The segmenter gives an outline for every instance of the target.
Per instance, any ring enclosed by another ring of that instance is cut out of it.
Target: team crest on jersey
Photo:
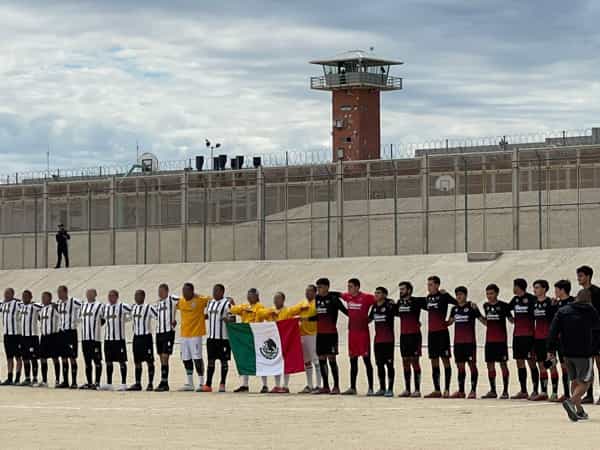
[[[266,359],[270,360],[274,360],[278,356],[279,352],[276,342],[272,339],[267,339],[262,345],[259,350],[262,356]]]
[[[523,304],[528,304],[528,299],[526,298],[524,299],[523,300]]]

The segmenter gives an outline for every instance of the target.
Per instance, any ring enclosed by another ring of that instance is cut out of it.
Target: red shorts
[[[371,346],[370,335],[368,330],[364,331],[349,331],[348,338],[349,357],[359,357],[366,356],[370,355]]]

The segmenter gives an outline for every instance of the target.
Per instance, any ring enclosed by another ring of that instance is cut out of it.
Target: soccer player
[[[247,293],[247,303],[233,306],[229,309],[231,314],[240,316],[242,323],[253,323],[261,321],[260,320],[259,312],[265,307],[260,301],[259,292],[256,288],[250,288]],[[242,385],[233,391],[237,393],[249,392],[249,377],[243,374],[242,379]],[[261,379],[263,384],[260,393],[268,393],[269,391],[267,384],[267,377],[262,375]]]
[[[533,385],[533,391],[532,395],[537,395],[539,384],[539,374],[534,358],[533,360],[535,322],[534,313],[535,304],[537,300],[535,296],[527,292],[527,280],[520,278],[513,280],[513,291],[514,295],[509,304],[511,310],[514,314],[513,345],[513,357],[516,361],[520,386],[520,391],[511,397],[511,399],[525,399],[529,398],[527,392],[527,370],[525,365],[526,360],[530,369]]]
[[[434,391],[424,397],[427,398],[449,398],[449,394],[451,379],[451,372],[450,359],[451,355],[450,344],[450,338],[446,319],[449,305],[456,305],[456,301],[449,293],[440,291],[441,280],[438,276],[434,275],[427,278],[427,286],[428,294],[426,298],[425,307],[428,313],[428,355],[431,362]],[[440,389],[440,373],[439,360],[441,359],[444,366],[445,382],[443,394]]]
[[[550,286],[546,280],[537,280],[533,283],[534,293],[537,299],[534,309],[535,324],[534,337],[534,349],[535,357],[540,375],[541,392],[536,396],[532,394],[529,400],[538,401],[543,401],[548,400],[548,371],[543,363],[546,361],[547,355],[546,342],[552,320],[556,310],[555,306],[552,301],[547,295]],[[552,384],[552,400],[556,401],[558,397],[557,393],[558,389],[558,373],[555,365],[550,369]]]
[[[122,391],[127,389],[126,381],[127,379],[127,353],[125,337],[125,322],[130,320],[131,316],[131,306],[123,303],[119,302],[119,292],[113,289],[108,292],[108,304],[103,306],[103,317],[105,321],[105,338],[104,345],[106,364],[106,374],[107,384],[102,387],[102,390],[113,390],[112,380],[113,378],[113,362],[118,362],[120,367],[121,383],[117,390]]]
[[[169,286],[164,283],[159,285],[158,291],[159,299],[155,307],[158,315],[156,335],[156,346],[161,365],[161,380],[155,391],[160,392],[169,391],[169,359],[173,352],[175,336],[175,328],[177,324],[175,317],[178,298],[174,297],[169,294]]]
[[[201,392],[204,385],[204,362],[202,358],[202,348],[203,338],[206,334],[205,311],[207,304],[210,299],[209,297],[196,294],[192,283],[187,282],[183,286],[182,291],[182,295],[177,304],[177,308],[180,312],[181,316],[180,342],[181,356],[186,374],[186,381],[181,391],[194,391],[193,377],[194,367],[199,380],[197,392]]]
[[[453,306],[447,324],[455,326],[454,343],[454,351],[458,372],[458,391],[452,394],[449,398],[465,398],[465,383],[466,377],[465,364],[468,364],[471,378],[471,390],[467,399],[476,399],[476,393],[478,378],[478,371],[476,363],[476,336],[475,331],[476,319],[482,320],[481,314],[477,306],[467,300],[468,292],[467,288],[463,286],[458,286],[455,290],[457,304]]]
[[[563,307],[571,303],[575,300],[573,296],[570,295],[572,288],[570,280],[559,280],[554,284],[555,292],[556,309],[559,310]],[[566,399],[570,398],[570,389],[568,371],[561,346],[559,344],[557,351],[558,360],[559,360],[561,368],[561,377],[564,394],[555,401],[563,403],[562,402]],[[559,340],[560,342],[560,335]]]
[[[38,382],[39,332],[38,321],[39,323],[39,315],[42,305],[36,303],[32,303],[32,292],[26,289],[22,294],[22,301],[19,312],[21,324],[20,325],[21,342],[20,344],[25,376],[24,380],[20,386],[36,386]],[[33,380],[29,377],[31,373]]]
[[[317,291],[316,300],[317,316],[317,330],[316,349],[319,359],[319,363],[323,386],[317,393],[320,394],[332,394],[336,395],[340,393],[339,384],[339,371],[336,359],[338,352],[338,343],[337,318],[340,311],[344,314],[348,315],[348,311],[340,299],[341,293],[330,291],[330,281],[326,278],[321,278],[316,281]],[[333,381],[333,388],[330,390],[328,370],[328,362],[331,369]]]
[[[86,298],[87,302],[83,304],[81,310],[82,350],[84,358],[86,379],[87,383],[82,385],[79,389],[97,390],[100,386],[102,371],[101,329],[104,322],[102,315],[103,309],[103,305],[96,300],[97,294],[96,289],[88,289],[86,292]],[[95,367],[95,379],[93,377]]]
[[[507,365],[508,357],[507,334],[506,321],[514,322],[511,314],[509,304],[498,299],[499,287],[495,284],[489,284],[486,288],[486,295],[487,301],[483,304],[484,316],[483,322],[486,326],[485,358],[490,386],[490,391],[481,397],[485,399],[494,399],[498,397],[496,389],[496,363],[500,364],[503,382],[503,389],[500,399],[509,399],[508,387],[509,389],[509,370]]]
[[[578,282],[581,287],[590,291],[593,306],[600,315],[600,287],[592,284],[593,270],[590,266],[584,265],[576,269],[577,278]],[[590,404],[594,403],[593,384],[593,379],[590,383],[586,396],[582,400],[582,404]],[[600,347],[594,350],[594,359],[600,376]],[[600,404],[600,398],[597,403]]]
[[[158,316],[155,306],[145,303],[146,294],[144,290],[136,290],[134,297],[135,303],[132,307],[131,315],[133,324],[133,350],[135,369],[135,383],[126,390],[131,391],[141,391],[142,365],[145,361],[148,371],[148,383],[145,391],[153,391],[153,386],[155,372],[154,355],[152,333],[152,320],[156,320]]]
[[[77,377],[78,335],[77,331],[81,308],[81,301],[68,295],[68,288],[63,285],[58,287],[57,291],[58,299],[58,310],[60,317],[60,330],[59,334],[60,346],[60,354],[62,361],[63,382],[56,387],[58,388],[66,388],[77,389]],[[70,363],[72,381],[70,387],[68,382],[69,368]]]
[[[402,359],[405,385],[405,389],[398,397],[412,397],[416,398],[421,397],[420,387],[421,379],[421,373],[420,358],[422,350],[422,341],[420,315],[422,309],[426,309],[426,302],[424,297],[413,297],[413,285],[407,281],[403,281],[399,283],[399,291],[400,297],[396,305],[397,314],[400,319],[400,350]],[[414,390],[411,394],[411,372],[414,373]]]
[[[21,350],[21,339],[19,323],[19,312],[21,301],[14,297],[14,289],[8,287],[4,292],[4,300],[0,307],[0,312],[2,313],[4,341],[4,346],[7,363],[8,377],[1,385],[8,385],[19,384],[20,380],[20,374],[22,365]],[[16,364],[16,375],[13,380],[13,372]]]
[[[223,284],[215,284],[213,288],[213,297],[208,304],[206,308],[206,313],[208,321],[207,358],[208,362],[206,383],[203,387],[203,392],[212,392],[212,382],[215,370],[216,362],[219,359],[221,372],[220,375],[219,392],[225,392],[226,388],[226,382],[231,356],[231,350],[227,332],[226,323],[230,313],[230,308],[234,303],[233,299],[225,297],[225,288]]]
[[[317,287],[313,284],[306,286],[305,293],[305,299],[297,304],[301,308],[299,313],[300,321],[300,330],[307,384],[300,393],[305,394],[316,393],[320,390],[322,382],[318,356],[316,350],[317,324],[318,318],[316,304]],[[313,384],[313,371],[315,371],[316,379],[316,384]]]
[[[380,386],[380,389],[373,395],[378,396],[393,397],[393,389],[395,376],[394,359],[395,334],[394,331],[394,319],[397,314],[395,302],[388,298],[388,290],[384,287],[377,287],[375,291],[375,298],[376,302],[371,309],[369,317],[374,323],[375,331],[374,348],[375,358]],[[386,368],[387,370],[387,389],[386,386]]]
[[[350,362],[350,388],[343,392],[343,395],[357,395],[356,383],[358,374],[358,357],[362,358],[365,366],[368,383],[368,389],[367,396],[371,396],[374,394],[373,387],[373,368],[370,357],[371,351],[371,346],[369,329],[368,325],[369,321],[369,312],[371,307],[375,302],[375,297],[371,294],[365,293],[360,290],[360,282],[357,278],[353,278],[347,281],[348,292],[342,294],[342,298],[346,303],[348,314],[348,343]]]
[[[49,292],[42,292],[42,308],[39,315],[41,329],[40,348],[39,352],[41,369],[42,380],[39,384],[39,387],[48,387],[47,375],[48,371],[48,359],[52,359],[54,367],[55,377],[55,386],[60,385],[60,362],[59,358],[60,354],[60,342],[59,331],[60,321],[57,304],[52,303],[52,294]]]

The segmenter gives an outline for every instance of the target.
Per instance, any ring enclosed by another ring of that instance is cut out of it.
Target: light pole
[[[219,149],[221,147],[221,143],[212,143],[207,139],[205,139],[205,144],[208,149],[210,149],[210,157],[212,170],[215,170],[214,159],[214,151],[215,149]]]

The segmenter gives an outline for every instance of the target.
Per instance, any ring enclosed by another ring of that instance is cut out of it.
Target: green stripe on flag
[[[256,375],[256,359],[254,339],[253,333],[249,324],[237,323],[227,323],[227,328],[230,344],[236,364],[239,375]]]

